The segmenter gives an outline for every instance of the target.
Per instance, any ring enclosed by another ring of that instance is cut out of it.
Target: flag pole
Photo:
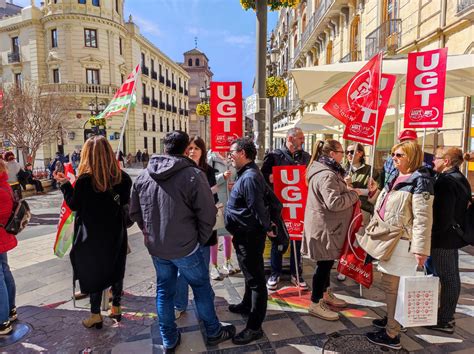
[[[422,145],[422,149],[423,153],[425,149],[425,145],[426,135],[427,131],[425,127],[423,133]]]
[[[130,101],[128,105],[125,117],[123,122],[120,136],[117,150],[116,154],[116,158],[118,161],[122,142],[123,141],[123,137],[125,132],[125,128],[128,120],[129,112],[132,104],[133,98],[134,92],[135,94],[136,84],[133,90],[130,97]]]
[[[382,52],[377,53],[380,57],[379,78],[379,83],[377,92],[376,103],[376,113],[375,124],[374,135],[374,139],[372,147],[372,154],[371,163],[370,178],[373,179],[374,166],[375,162],[375,157],[377,138],[377,132],[379,115],[379,111],[380,89],[382,72],[383,56]]]

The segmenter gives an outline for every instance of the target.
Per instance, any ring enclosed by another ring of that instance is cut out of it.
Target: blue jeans
[[[179,271],[176,286],[176,294],[174,300],[174,305],[177,310],[182,311],[186,311],[189,299],[189,285],[184,276],[183,277]],[[209,272],[210,254],[210,246],[205,247],[201,247],[201,248],[205,263]]]
[[[271,274],[276,276],[280,276],[282,272],[282,260],[283,256],[281,252],[278,251],[276,243],[272,243],[271,254],[271,269],[272,273]],[[290,269],[291,275],[296,276],[296,267],[293,246],[293,242],[294,241],[290,240]],[[301,241],[295,241],[296,247],[296,253],[298,260],[298,271],[300,278],[302,275],[302,269],[301,246]]]
[[[7,257],[7,253],[0,253],[0,324],[8,321],[10,312],[15,306],[15,299],[16,289],[14,279],[9,267]]]
[[[155,267],[157,276],[157,295],[156,299],[158,318],[161,336],[163,341],[163,346],[167,348],[173,347],[177,343],[178,335],[174,312],[174,299],[176,292],[178,270],[183,278],[184,277],[193,290],[197,312],[205,327],[207,337],[210,338],[219,336],[221,332],[221,325],[216,314],[214,304],[214,294],[210,282],[208,267],[205,263],[202,248],[199,248],[196,252],[186,257],[171,260],[167,260],[152,256],[153,263]]]

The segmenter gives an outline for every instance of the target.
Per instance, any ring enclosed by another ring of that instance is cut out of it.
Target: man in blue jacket
[[[254,161],[256,156],[256,147],[250,138],[240,138],[233,143],[230,149],[229,156],[233,166],[237,171],[237,179],[230,194],[225,212],[225,227],[233,236],[233,243],[239,264],[245,278],[245,292],[241,303],[229,306],[229,311],[234,313],[247,314],[248,318],[246,328],[232,339],[234,344],[246,344],[263,337],[263,332],[261,326],[266,314],[267,300],[267,291],[264,270],[263,254],[266,236],[274,237],[271,227],[270,214],[265,202],[266,183],[263,176]]]
[[[197,310],[199,318],[203,321],[207,336],[207,344],[213,346],[233,337],[236,331],[233,325],[222,326],[217,317],[214,305],[214,294],[210,282],[208,268],[201,246],[206,244],[212,235],[212,230],[216,220],[216,206],[205,173],[190,159],[183,155],[189,143],[189,136],[183,131],[174,131],[167,134],[164,140],[165,155],[153,155],[147,167],[137,178],[133,186],[130,207],[130,218],[138,224],[144,235],[145,243],[152,258],[157,277],[157,305],[158,319],[165,352],[172,352],[180,344],[180,334],[175,323],[174,300],[178,270],[193,290]]]

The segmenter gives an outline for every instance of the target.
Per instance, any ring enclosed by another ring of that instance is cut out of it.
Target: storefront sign
[[[447,57],[448,47],[424,52],[408,53],[408,61],[404,123],[404,128],[440,128],[443,124],[444,103],[446,76]]]
[[[242,82],[211,82],[210,108],[211,116],[210,126],[211,130],[211,150],[219,152],[227,152],[235,139],[242,137],[243,132],[242,111]]]
[[[274,166],[272,170],[273,178],[274,191],[276,195],[283,204],[282,216],[292,240],[301,240],[303,235],[304,219],[304,215],[306,206],[307,194],[307,186],[305,178],[306,166],[301,166],[293,165],[291,166]]]

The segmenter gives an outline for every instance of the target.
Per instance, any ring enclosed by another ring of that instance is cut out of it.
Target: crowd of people
[[[61,169],[55,167],[52,172],[69,207],[76,212],[74,241],[70,255],[74,280],[78,280],[81,292],[90,296],[91,315],[82,322],[86,328],[102,328],[103,322],[100,306],[102,290],[112,289],[112,305],[109,316],[120,322],[122,313],[121,300],[127,253],[129,219],[139,225],[156,271],[156,303],[159,326],[165,352],[172,352],[180,343],[182,337],[175,322],[188,307],[189,286],[193,291],[197,312],[205,328],[207,344],[212,346],[230,339],[237,345],[247,344],[263,337],[262,324],[266,315],[268,291],[277,290],[282,274],[282,250],[272,241],[270,277],[266,280],[263,256],[267,237],[274,241],[282,231],[275,223],[272,200],[273,166],[305,165],[308,189],[303,241],[292,243],[290,262],[290,282],[305,291],[308,287],[302,273],[302,254],[315,262],[308,314],[329,321],[339,321],[339,311],[348,305],[331,290],[331,269],[340,256],[355,204],[360,203],[363,216],[362,228],[357,235],[358,242],[367,253],[366,263],[375,261],[382,276],[381,286],[386,296],[387,316],[372,322],[379,329],[366,335],[371,343],[400,350],[400,332],[404,330],[394,317],[400,276],[416,275],[417,267],[423,267],[439,277],[441,285],[438,323],[430,328],[448,333],[454,333],[454,313],[460,292],[459,249],[466,245],[461,236],[464,213],[471,202],[471,187],[459,168],[468,157],[458,148],[439,147],[434,155],[423,153],[415,131],[403,130],[380,174],[372,173],[372,167],[366,163],[365,147],[357,142],[345,147],[338,140],[317,141],[311,155],[303,150],[304,134],[298,127],[288,130],[285,146],[266,154],[261,170],[255,163],[257,153],[255,145],[249,137],[234,140],[227,155],[206,149],[206,143],[199,137],[190,137],[183,131],[169,132],[164,139],[164,154],[149,157],[147,152],[137,151],[136,160],[147,165],[134,182],[121,168],[106,137],[94,136],[87,140],[78,158],[76,183],[74,189]],[[16,318],[14,281],[8,266],[6,252],[16,246],[16,239],[2,228],[11,213],[14,198],[9,187],[10,169],[15,172],[18,166],[9,167],[9,158],[0,164],[0,334],[9,334]],[[240,303],[229,305],[228,311],[247,316],[246,326],[237,334],[234,325],[222,325],[216,314],[213,291],[210,280],[241,271],[245,280],[245,291]],[[224,243],[224,264],[219,266],[217,260],[219,237]],[[224,203],[224,227],[217,227],[218,208]],[[232,245],[237,256],[238,266],[231,261]]]

